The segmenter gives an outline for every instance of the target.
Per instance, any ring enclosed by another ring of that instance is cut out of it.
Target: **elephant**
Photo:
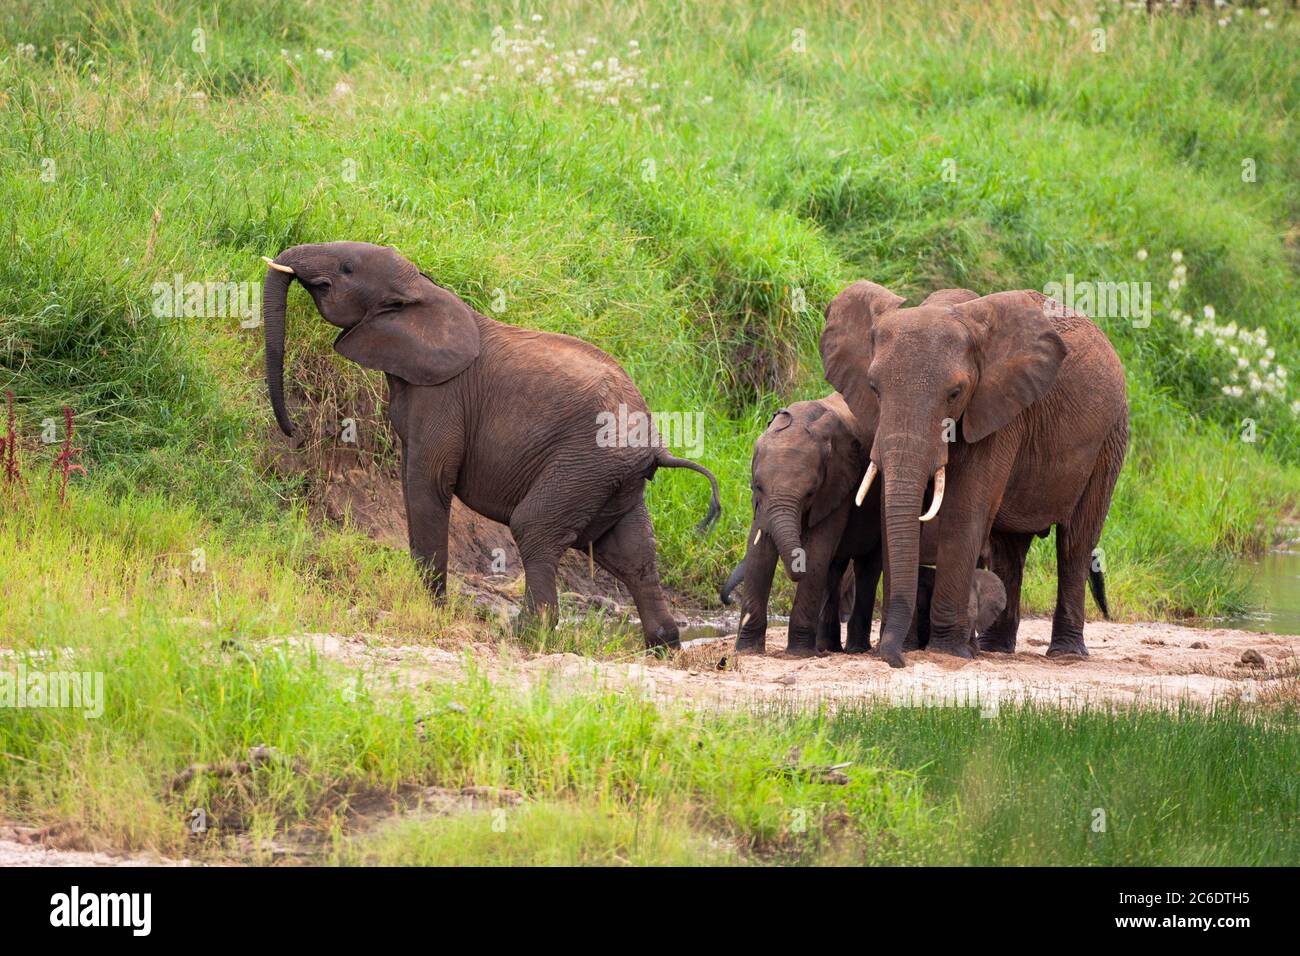
[[[968,602],[968,619],[971,625],[966,639],[972,649],[978,649],[978,635],[987,631],[1004,609],[1007,597],[1004,585],[994,572],[982,568],[974,570]],[[935,576],[935,568],[922,565],[919,569],[917,601],[913,628],[904,642],[904,650],[927,649],[929,641],[930,615]]]
[[[364,367],[384,371],[388,388],[387,416],[399,440],[410,549],[424,582],[436,600],[445,596],[448,554],[448,518],[453,494],[472,510],[509,527],[525,567],[524,620],[553,623],[557,616],[556,568],[567,548],[584,550],[632,592],[648,647],[679,647],[679,629],[665,599],[656,567],[654,531],[644,498],[645,483],[661,468],[689,468],[707,477],[713,493],[701,530],[715,522],[721,511],[716,477],[705,466],[668,454],[653,428],[628,428],[626,439],[611,440],[606,425],[621,414],[630,422],[653,423],[644,399],[624,370],[601,349],[574,337],[513,327],[480,314],[391,248],[360,242],[329,242],[289,247],[268,263],[263,295],[266,382],[276,420],[286,435],[294,432],[284,401],[283,370],[287,289],[294,278],[304,285],[322,318],[341,329],[334,350]]]
[[[819,556],[828,551],[822,538],[839,536],[828,563],[806,566],[799,580],[788,633],[787,654],[807,656],[813,608],[820,608],[815,623],[815,652],[863,653],[870,650],[871,619],[882,560],[879,490],[872,490],[861,508],[844,508],[848,498],[833,457],[836,448],[851,450],[852,471],[862,470],[861,442],[839,430],[854,419],[837,393],[821,400],[797,403],[780,410],[756,443],[752,461],[755,517],[746,556],[732,571],[719,593],[723,605],[730,605],[732,593],[743,579],[745,583],[741,625],[736,644],[737,653],[764,652],[770,588],[778,558],[799,552]],[[916,612],[904,646],[908,649],[924,649],[929,639],[929,613],[938,545],[937,526],[928,523],[922,530],[920,568]],[[977,632],[986,630],[1005,607],[1006,592],[998,576],[981,568],[974,573],[968,603],[971,628],[967,640],[974,646]],[[842,579],[851,562],[854,570],[853,595],[846,646],[841,646],[839,605]],[[780,528],[784,525],[802,529],[796,544],[781,545],[783,532],[769,532],[774,544],[762,547],[763,528]],[[813,475],[821,481],[810,493],[807,484]],[[802,513],[791,521],[781,521],[796,509]],[[830,508],[830,516],[814,522],[811,516],[825,513]]]
[[[827,305],[820,347],[826,379],[842,394],[858,421],[872,425],[874,436],[858,499],[882,476],[887,617],[878,652],[891,666],[904,667],[903,644],[916,605],[920,525],[941,514],[937,568],[931,612],[930,649],[972,658],[968,598],[979,551],[988,542],[993,570],[1006,587],[1006,607],[978,641],[980,651],[1014,652],[1020,615],[1020,590],[1025,556],[1033,536],[1056,529],[1058,588],[1048,655],[1084,655],[1084,580],[1093,577],[1095,598],[1103,592],[1091,567],[1129,440],[1128,408],[1123,364],[1103,332],[1088,318],[1031,289],[982,295],[963,289],[943,290],[913,308],[901,308],[905,299],[876,283],[858,280]],[[935,488],[928,509],[923,498],[932,478]]]
[[[776,563],[780,560],[797,587],[788,630],[787,653],[796,657],[840,650],[839,589],[844,570],[852,562],[855,576],[855,597],[848,624],[848,651],[868,651],[873,607],[881,559],[878,509],[852,507],[852,494],[865,466],[865,454],[850,412],[842,397],[834,393],[821,399],[797,402],[779,410],[756,442],[751,460],[753,516],[745,557],[729,577],[719,596],[728,605],[731,592],[744,577],[743,613],[736,644],[737,653],[764,652],[768,601]]]

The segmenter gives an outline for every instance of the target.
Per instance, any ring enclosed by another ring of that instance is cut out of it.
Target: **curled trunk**
[[[292,279],[291,275],[272,268],[267,271],[263,286],[262,315],[264,328],[266,384],[278,425],[286,435],[292,436],[293,428],[285,405],[283,380],[285,336],[285,317],[288,287]]]

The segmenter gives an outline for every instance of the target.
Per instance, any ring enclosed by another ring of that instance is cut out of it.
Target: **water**
[[[1260,607],[1252,614],[1216,622],[1216,626],[1256,631],[1292,634],[1300,634],[1300,540],[1296,540],[1267,553],[1262,558],[1244,563],[1245,570],[1252,576],[1253,599]]]

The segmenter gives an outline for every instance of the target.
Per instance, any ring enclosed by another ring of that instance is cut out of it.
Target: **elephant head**
[[[994,572],[983,569],[977,569],[973,577],[968,606],[968,615],[972,630],[972,638],[987,630],[1005,609],[1007,597],[1005,587],[1000,579]]]
[[[837,396],[822,402],[806,402],[779,410],[755,444],[751,470],[755,528],[770,535],[790,579],[800,581],[806,572],[803,533],[819,524],[849,499],[860,475],[861,444],[847,426],[845,418],[831,407],[836,402],[847,412]]]
[[[1008,424],[1051,388],[1067,350],[1053,326],[1046,298],[1031,292],[1006,292],[980,297],[967,290],[944,290],[914,308],[900,308],[904,299],[874,283],[862,281],[845,288],[828,306],[820,347],[827,380],[844,395],[857,419],[876,423],[868,470],[859,497],[878,472],[883,475],[883,511],[890,590],[886,598],[887,626],[880,643],[880,654],[894,666],[902,666],[902,645],[915,608],[920,522],[932,519],[942,506],[950,442],[978,443]],[[925,490],[933,477],[934,497],[923,515]]]
[[[263,291],[266,381],[277,422],[287,436],[294,432],[284,403],[283,376],[286,301],[289,283],[296,278],[308,292],[324,320],[342,329],[333,346],[339,353],[365,367],[382,370],[414,385],[437,385],[453,377],[470,365],[480,353],[480,336],[475,314],[461,299],[430,281],[416,266],[389,248],[358,241],[295,245],[269,260]]]

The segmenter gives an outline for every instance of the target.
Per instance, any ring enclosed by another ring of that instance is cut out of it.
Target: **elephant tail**
[[[722,603],[729,606],[732,602],[731,595],[742,579],[745,571],[745,562],[743,559],[732,571],[723,586],[719,592],[719,597]]]
[[[1089,583],[1093,596],[1105,619],[1110,620],[1111,616],[1106,597],[1104,575],[1101,570],[1089,570]]]
[[[697,472],[703,475],[709,480],[712,491],[712,495],[708,510],[703,520],[697,526],[698,531],[707,530],[712,524],[716,522],[721,513],[719,489],[716,477],[712,472],[703,466],[691,460],[674,456],[661,450],[656,464],[661,467],[672,468],[686,468]]]

